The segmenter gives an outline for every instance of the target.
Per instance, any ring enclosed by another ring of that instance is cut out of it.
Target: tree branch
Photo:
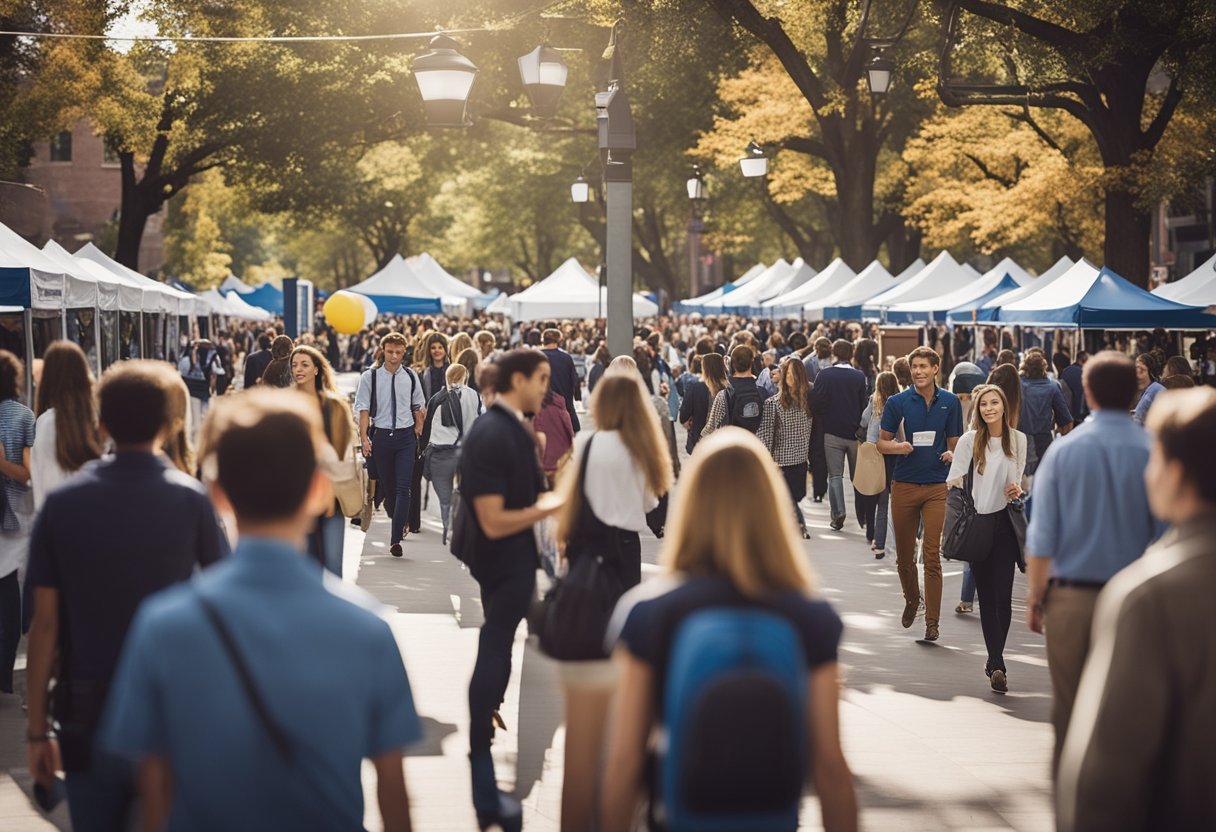
[[[1021,112],[1015,111],[1006,111],[1005,115],[1014,121],[1027,124],[1039,137],[1043,141],[1050,147],[1063,155],[1063,150],[1058,144],[1038,123],[1031,114],[1028,106],[1023,105]]]
[[[1044,42],[1062,49],[1082,49],[1084,39],[1083,35],[1066,28],[1010,7],[1003,3],[996,3],[985,0],[953,0],[958,6],[972,13],[993,21],[1013,26],[1024,33]]]
[[[997,182],[1006,188],[1010,188],[1016,184],[1014,180],[996,173],[989,168],[981,159],[971,153],[963,153],[964,157],[968,159],[978,168],[985,178]]]
[[[827,151],[825,146],[820,140],[809,137],[795,136],[786,139],[779,143],[779,147],[823,159],[826,159]]]
[[[1142,133],[1146,148],[1154,148],[1160,140],[1182,97],[1182,88],[1178,77],[1181,73],[1180,71],[1171,77],[1170,84],[1160,108],[1147,129]]]

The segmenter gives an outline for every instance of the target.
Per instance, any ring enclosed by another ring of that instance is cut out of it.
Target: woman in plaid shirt
[[[804,540],[810,538],[799,504],[806,495],[811,421],[809,399],[809,387],[805,366],[799,360],[786,360],[781,364],[779,378],[779,393],[764,402],[761,425],[758,431],[758,438],[769,450],[782,472],[794,504],[794,508]]]

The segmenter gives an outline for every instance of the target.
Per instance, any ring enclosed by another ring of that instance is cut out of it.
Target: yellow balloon
[[[365,317],[365,309],[361,300],[351,292],[339,291],[332,294],[326,301],[323,307],[323,313],[327,321],[337,333],[349,335],[355,334],[363,329]]]

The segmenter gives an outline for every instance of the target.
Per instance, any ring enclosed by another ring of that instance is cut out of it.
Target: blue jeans
[[[832,434],[824,434],[824,445],[829,477],[828,482],[828,492],[831,518],[835,519],[844,518],[846,514],[843,481],[845,461],[848,460],[850,475],[855,471],[857,447],[857,441],[836,436]]]
[[[65,785],[70,818],[74,832],[123,832],[128,828],[135,796],[134,776],[132,767],[127,761],[93,750],[90,767],[81,771],[66,772]]]
[[[410,509],[410,490],[415,461],[416,441],[413,425],[409,424],[392,432],[378,428],[373,437],[372,444],[373,460],[383,491],[385,508],[392,523],[390,545],[399,544],[402,540]]]
[[[347,519],[340,510],[336,510],[333,516],[319,518],[317,532],[320,537],[324,568],[341,578],[343,566],[345,530]]]
[[[965,563],[960,600],[965,603],[973,603],[976,595],[976,584],[970,563]]]

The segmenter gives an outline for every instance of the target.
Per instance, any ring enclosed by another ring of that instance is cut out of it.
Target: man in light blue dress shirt
[[[1086,422],[1052,444],[1038,467],[1033,490],[1031,518],[1026,544],[1027,580],[1027,621],[1032,632],[1046,632],[1048,662],[1053,686],[1053,723],[1055,731],[1053,773],[1057,765],[1090,642],[1091,625],[1098,594],[1107,581],[1140,556],[1161,531],[1150,512],[1144,477],[1151,445],[1149,435],[1127,415],[1138,386],[1133,361],[1121,353],[1106,350],[1092,357],[1084,367],[1083,386],[1092,415]]]
[[[360,377],[355,403],[364,457],[371,458],[384,496],[385,508],[391,522],[390,553],[397,558],[403,555],[401,543],[405,535],[410,505],[410,491],[418,439],[424,427],[426,401],[419,376],[403,364],[408,344],[399,332],[390,332],[380,340],[384,358],[383,365],[369,369]]]

